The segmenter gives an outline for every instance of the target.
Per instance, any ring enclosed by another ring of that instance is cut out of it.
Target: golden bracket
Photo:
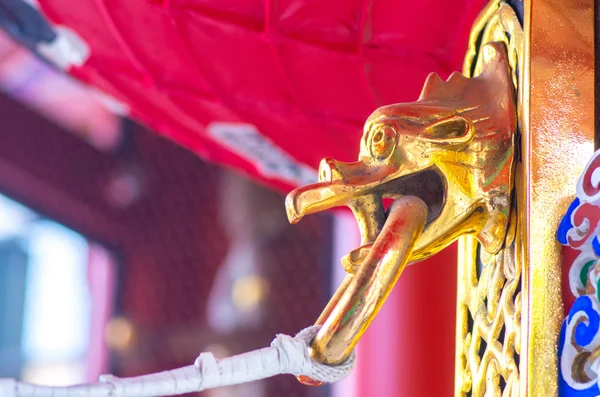
[[[318,361],[329,364],[339,364],[347,358],[389,294],[407,263],[421,260],[435,254],[462,235],[474,235],[488,253],[495,254],[504,247],[512,198],[516,120],[515,92],[505,46],[497,41],[481,47],[481,74],[470,79],[454,72],[445,83],[437,74],[431,74],[426,81],[420,98],[415,102],[390,105],[377,109],[365,123],[358,162],[344,163],[328,158],[322,160],[319,169],[319,182],[293,190],[285,200],[289,222],[298,222],[303,216],[338,206],[348,205],[356,217],[361,235],[361,245],[341,260],[348,274],[317,321],[322,327],[310,345],[310,355]],[[392,203],[386,211],[383,199],[391,199]]]

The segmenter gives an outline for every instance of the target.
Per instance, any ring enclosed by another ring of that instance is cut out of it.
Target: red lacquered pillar
[[[357,348],[358,360],[354,374],[347,380],[333,387],[333,397],[364,397],[453,396],[454,375],[456,291],[456,245],[453,245],[430,259],[407,267],[377,317],[363,337]],[[338,258],[361,243],[353,215],[342,213],[336,217],[336,236],[333,266],[342,269]]]

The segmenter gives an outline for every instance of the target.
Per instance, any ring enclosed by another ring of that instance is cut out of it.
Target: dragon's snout
[[[374,195],[381,197],[376,191],[381,183],[381,179],[385,176],[377,169],[369,166],[361,161],[348,163],[335,160],[331,158],[324,158],[319,165],[318,176],[318,182],[313,184],[297,188],[289,194],[286,200],[286,207],[288,218],[292,223],[298,222],[303,216],[328,209],[333,207],[346,205],[352,208],[356,206],[357,201],[364,201],[364,197]]]
[[[319,182],[336,182],[341,181],[346,184],[365,185],[369,185],[380,180],[386,176],[384,172],[377,172],[382,170],[376,167],[369,166],[364,161],[348,162],[341,162],[329,157],[321,160],[318,171]]]

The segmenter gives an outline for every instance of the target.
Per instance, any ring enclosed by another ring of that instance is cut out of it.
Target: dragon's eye
[[[371,154],[375,157],[382,159],[388,157],[392,151],[395,145],[396,131],[391,127],[386,125],[382,125],[375,128],[371,136]]]

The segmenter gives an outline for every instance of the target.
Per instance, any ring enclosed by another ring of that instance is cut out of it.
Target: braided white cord
[[[308,354],[308,346],[318,330],[318,325],[303,330],[293,338],[282,334],[277,335],[269,347],[227,358],[218,360],[210,353],[201,353],[193,365],[158,373],[129,378],[120,378],[110,375],[101,375],[99,383],[62,387],[37,386],[8,379],[0,379],[0,397],[156,397],[181,394],[253,381],[270,377],[280,374],[304,375],[320,381],[330,383],[343,379],[351,373],[355,363],[355,352],[341,365],[330,366],[313,361]]]

